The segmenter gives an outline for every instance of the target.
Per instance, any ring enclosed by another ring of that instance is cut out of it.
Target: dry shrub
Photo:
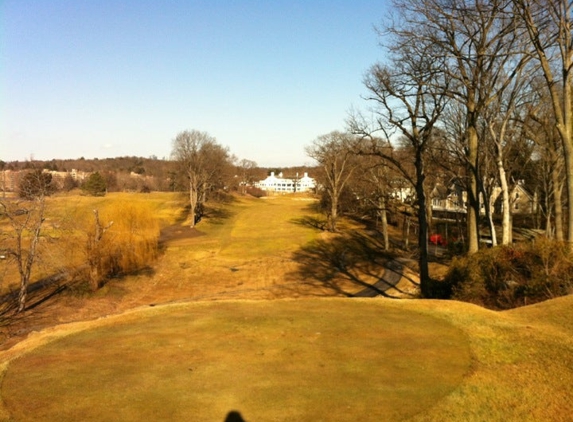
[[[259,188],[250,186],[246,188],[246,193],[254,197],[259,198],[267,196],[267,192]]]
[[[90,277],[93,290],[99,288],[103,279],[120,274],[132,272],[150,265],[157,255],[159,232],[159,223],[150,207],[142,203],[117,202],[110,205],[94,215],[87,231],[87,256],[90,269]]]
[[[447,275],[444,281],[449,288],[451,298],[473,303],[493,309],[508,309],[538,302],[567,294],[573,292],[573,264],[565,244],[545,239],[539,239],[534,243],[512,246],[502,246],[490,249],[484,249],[473,255],[454,259]]]

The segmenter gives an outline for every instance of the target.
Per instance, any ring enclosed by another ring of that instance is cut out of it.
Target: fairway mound
[[[401,420],[424,411],[449,394],[461,383],[470,369],[470,350],[467,335],[447,321],[404,308],[382,300],[321,299],[307,300],[205,302],[152,307],[82,325],[71,325],[33,336],[20,345],[20,352],[11,351],[16,358],[8,364],[2,384],[2,395],[7,416],[16,421],[165,420],[174,421],[205,420],[222,421],[230,410],[239,410],[246,420],[347,421]]]
[[[573,295],[568,295],[527,306],[505,311],[507,314],[525,321],[534,321],[539,324],[540,323],[549,325],[553,327],[557,327],[565,332],[569,335],[573,336]]]

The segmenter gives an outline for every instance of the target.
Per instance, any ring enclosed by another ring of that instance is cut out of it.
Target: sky
[[[317,137],[335,130],[343,130],[350,110],[365,107],[363,78],[369,67],[383,58],[375,28],[388,13],[385,0],[276,1],[186,0],[0,0],[0,161],[39,160],[131,156],[169,158],[173,140],[179,132],[194,129],[207,132],[239,159],[249,159],[264,167],[287,167],[313,164],[304,149]]]

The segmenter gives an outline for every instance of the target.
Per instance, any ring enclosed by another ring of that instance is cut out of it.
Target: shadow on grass
[[[206,206],[203,213],[202,218],[207,218],[213,224],[223,224],[227,220],[237,214],[226,208],[218,206]]]
[[[306,227],[312,228],[320,230],[325,230],[327,223],[325,219],[317,217],[307,216],[290,220],[292,223]]]
[[[307,287],[314,287],[321,291],[325,290],[349,297],[371,297],[380,295],[394,298],[398,297],[389,293],[390,289],[401,293],[405,293],[396,287],[402,276],[402,265],[395,261],[392,253],[384,251],[382,243],[377,234],[371,235],[356,231],[346,235],[341,235],[328,240],[315,240],[294,253],[293,259],[298,263],[299,268],[288,276],[300,280],[300,286],[290,288],[296,289]]]
[[[230,411],[227,415],[224,421],[225,422],[246,422],[243,418],[240,412],[236,411]]]
[[[44,325],[43,316],[51,313],[50,307],[58,302],[62,295],[69,295],[79,299],[105,295],[119,297],[126,293],[120,284],[112,283],[112,280],[120,280],[128,276],[136,276],[153,277],[156,273],[152,267],[147,266],[140,269],[121,274],[105,279],[100,289],[94,292],[89,285],[85,271],[88,267],[82,267],[71,270],[62,271],[29,284],[25,309],[18,313],[18,306],[19,288],[0,296],[0,326],[8,336],[19,336],[34,330],[42,329]]]

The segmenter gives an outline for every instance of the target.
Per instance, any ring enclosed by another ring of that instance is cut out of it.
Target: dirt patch
[[[159,239],[159,243],[163,245],[171,241],[194,238],[205,235],[194,227],[177,225],[172,225],[174,226],[169,226],[161,230]]]

